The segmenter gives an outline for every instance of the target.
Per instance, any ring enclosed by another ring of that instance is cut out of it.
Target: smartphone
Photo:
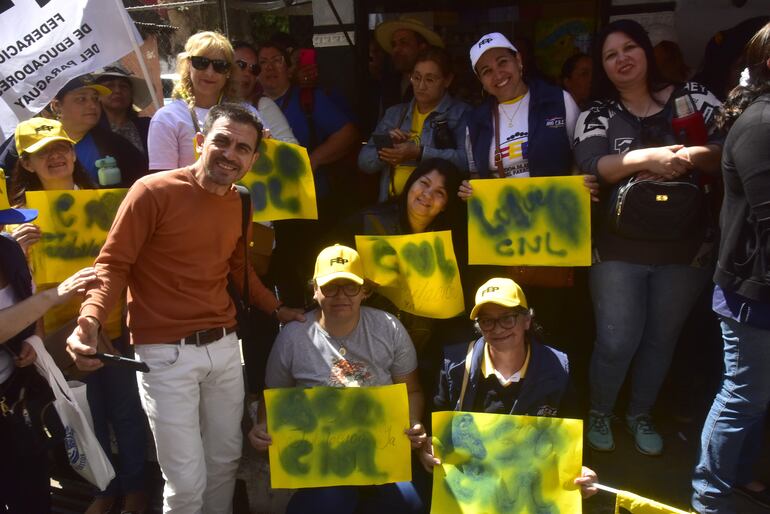
[[[301,48],[299,51],[299,57],[298,63],[300,67],[308,65],[312,65],[316,64],[316,50],[312,48]]]
[[[372,136],[375,147],[379,150],[386,148],[393,148],[393,142],[389,134],[373,134]]]
[[[148,365],[144,362],[136,360],[130,359],[115,355],[97,352],[89,357],[92,357],[98,359],[103,362],[106,366],[114,366],[127,368],[145,373],[150,371]]]

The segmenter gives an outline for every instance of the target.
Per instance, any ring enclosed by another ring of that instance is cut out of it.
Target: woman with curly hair
[[[234,79],[231,70],[234,59],[234,52],[231,43],[221,33],[210,31],[203,31],[190,36],[185,45],[185,50],[177,55],[177,72],[180,78],[175,85],[172,95],[175,100],[157,111],[151,121],[148,138],[149,169],[153,171],[176,169],[192,164],[196,160],[193,139],[204,123],[209,109],[213,106],[226,101],[238,101]]]
[[[718,119],[718,124],[728,132],[721,161],[725,192],[720,218],[721,234],[712,305],[720,320],[724,345],[724,364],[721,388],[715,398],[702,430],[700,456],[694,474],[692,503],[698,513],[734,514],[736,510],[730,497],[733,491],[747,495],[758,503],[766,503],[770,497],[769,487],[751,481],[750,474],[760,453],[764,422],[770,398],[770,275],[768,271],[770,260],[770,120],[770,22],[756,33],[747,46],[746,55],[747,68],[741,84],[731,92]]]

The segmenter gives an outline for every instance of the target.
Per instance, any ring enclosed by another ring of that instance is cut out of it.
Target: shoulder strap
[[[505,174],[502,162],[502,155],[500,141],[499,104],[494,103],[492,111],[493,111],[493,120],[495,136],[495,142],[494,159],[499,178],[505,178]]]
[[[462,410],[462,407],[468,384],[469,380],[470,370],[472,363],[473,352],[475,346],[476,340],[471,340],[468,346],[467,354],[466,355],[464,372],[460,395],[457,405],[457,410]]]
[[[243,291],[241,296],[241,300],[244,306],[250,303],[248,272],[249,261],[248,254],[249,243],[248,238],[248,224],[250,221],[250,206],[251,200],[249,190],[244,186],[235,184],[235,187],[240,197],[242,205],[242,219],[241,223],[242,231],[242,236],[244,251],[244,274]]]

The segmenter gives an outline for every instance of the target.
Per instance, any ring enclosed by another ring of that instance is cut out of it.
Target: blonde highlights
[[[176,69],[179,79],[174,86],[172,97],[186,101],[190,106],[194,106],[195,98],[191,76],[191,68],[190,57],[202,55],[210,51],[221,52],[226,60],[232,67],[234,60],[234,51],[232,46],[225,36],[218,32],[210,31],[202,31],[190,36],[186,42],[184,51],[178,54],[177,58]],[[238,97],[232,72],[228,70],[226,82],[221,92],[221,100],[237,101]]]

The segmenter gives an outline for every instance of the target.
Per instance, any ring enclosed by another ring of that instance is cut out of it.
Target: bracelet
[[[280,309],[284,307],[284,304],[281,303],[272,311],[271,316],[272,317],[275,319],[277,319],[278,314],[280,310]]]

